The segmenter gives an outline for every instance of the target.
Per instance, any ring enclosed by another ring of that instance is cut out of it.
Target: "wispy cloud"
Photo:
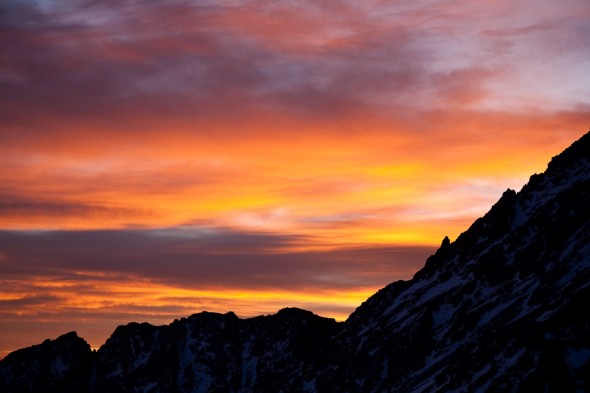
[[[232,310],[245,317],[274,312],[285,306],[305,307],[321,314],[343,319],[370,294],[392,280],[409,278],[433,251],[432,247],[359,247],[312,251],[293,251],[293,245],[305,242],[305,238],[268,233],[248,233],[219,228],[184,227],[149,230],[74,231],[0,231],[1,318],[6,324],[6,337],[0,336],[0,349],[14,344],[7,330],[18,329],[7,322],[13,321],[41,325],[47,322],[80,330],[95,345],[99,345],[109,331],[117,324],[140,318],[160,323],[203,310],[225,312]],[[33,342],[46,333],[45,328],[22,337]],[[102,326],[100,334],[96,334],[91,327],[91,321]]]

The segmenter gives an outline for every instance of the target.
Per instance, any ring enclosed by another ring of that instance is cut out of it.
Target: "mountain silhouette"
[[[133,323],[119,327],[96,353],[74,332],[10,354],[0,362],[0,392],[390,392],[590,392],[590,227],[590,132],[552,159],[544,173],[533,175],[519,193],[508,189],[485,216],[478,219],[452,243],[447,237],[411,280],[393,282],[366,300],[342,323],[300,309],[286,308],[273,315],[240,320],[235,314],[199,313],[164,326]]]

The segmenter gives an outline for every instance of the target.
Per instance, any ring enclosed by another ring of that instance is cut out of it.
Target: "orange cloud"
[[[310,131],[298,135],[274,133],[272,129],[257,129],[252,139],[231,138],[224,140],[194,136],[183,130],[145,136],[136,143],[117,139],[101,144],[92,152],[71,146],[71,150],[31,155],[29,160],[15,157],[26,152],[15,147],[5,158],[7,171],[1,175],[6,192],[0,196],[3,228],[79,228],[164,227],[196,222],[207,225],[302,233],[330,238],[330,243],[343,243],[397,241],[404,243],[435,244],[446,234],[458,234],[474,218],[484,213],[489,205],[508,187],[520,188],[531,173],[542,171],[549,156],[565,147],[574,136],[570,132],[557,135],[537,134],[537,120],[506,114],[497,115],[504,119],[512,117],[511,128],[491,116],[466,112],[462,116],[442,113],[430,115],[433,123],[453,131],[432,130],[413,134],[405,130],[386,130],[381,126],[368,133],[354,132],[340,134],[335,130],[320,131],[302,124],[300,129]],[[554,119],[544,116],[549,123],[565,120],[577,125],[584,120],[560,115]],[[527,154],[513,146],[527,141]],[[499,137],[493,130],[512,134],[509,139]],[[453,222],[442,217],[464,217]],[[409,216],[420,211],[420,220]],[[119,149],[126,154],[113,154],[113,149]]]
[[[220,312],[234,311],[243,318],[270,313],[287,306],[297,306],[342,320],[367,297],[391,279],[408,278],[432,251],[431,247],[338,248],[303,252],[289,247],[308,239],[274,234],[238,232],[220,228],[198,228],[194,227],[151,230],[0,232],[0,249],[4,251],[0,263],[0,319],[4,322],[0,334],[0,351],[8,350],[39,341],[53,329],[76,329],[95,346],[100,345],[116,325],[139,319],[157,323],[167,323],[176,318],[205,310]],[[39,327],[37,331],[21,331],[20,324]]]
[[[411,269],[385,249],[431,250],[446,234],[453,238],[479,216],[509,187],[517,189],[587,128],[590,111],[587,65],[588,7],[585,0],[548,1],[440,2],[433,8],[429,2],[256,2],[196,4],[171,0],[151,4],[140,2],[66,4],[15,2],[0,5],[2,30],[0,71],[0,233],[0,269],[6,276],[0,300],[11,311],[1,316],[6,338],[26,323],[62,332],[66,315],[97,338],[112,330],[112,320],[126,322],[133,316],[163,323],[192,311],[191,303],[212,310],[232,309],[241,315],[273,311],[279,304],[298,305],[341,318],[366,294],[393,279],[407,276],[420,265],[410,251]],[[31,270],[18,270],[16,254]],[[370,261],[351,249],[369,250]],[[186,276],[200,283],[198,289],[186,282]],[[43,236],[24,239],[30,231]],[[84,296],[72,298],[74,288]]]

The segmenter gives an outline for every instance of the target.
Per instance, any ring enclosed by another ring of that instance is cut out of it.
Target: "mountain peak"
[[[0,362],[0,392],[34,392],[39,391],[58,392],[62,386],[64,392],[86,391],[91,368],[92,351],[88,343],[78,336],[76,332],[70,332],[52,340],[46,340],[38,345],[12,352]]]
[[[548,165],[547,171],[549,172],[560,169],[568,169],[585,161],[590,159],[589,155],[590,149],[590,130],[579,139],[573,143],[561,153],[552,158]]]

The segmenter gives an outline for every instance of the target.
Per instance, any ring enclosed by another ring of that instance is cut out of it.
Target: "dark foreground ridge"
[[[0,362],[0,392],[395,392],[590,392],[590,314],[587,307],[590,296],[590,132],[550,162],[545,174],[534,175],[519,193],[508,189],[490,211],[452,242],[447,239],[412,280],[393,282],[368,299],[343,324],[299,309],[284,309],[273,315],[240,320],[235,314],[200,313],[165,326],[133,323],[119,327],[96,353],[75,332],[12,353]]]

